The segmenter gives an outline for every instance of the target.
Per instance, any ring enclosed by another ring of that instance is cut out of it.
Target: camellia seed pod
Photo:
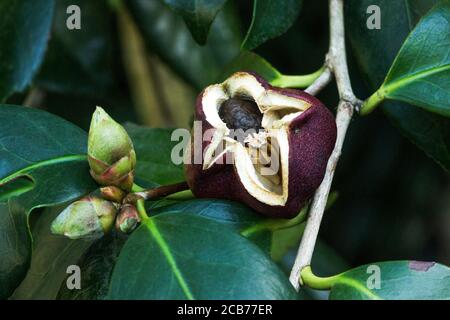
[[[124,190],[129,191],[133,185],[134,175],[134,170],[136,162],[136,156],[132,142],[124,128],[110,117],[101,107],[97,107],[93,115],[90,127],[88,139],[88,159],[91,170],[90,171],[92,176],[100,185],[107,186],[116,186]]]
[[[195,196],[200,197],[236,200],[244,203],[263,215],[278,218],[290,218],[296,216],[320,184],[323,178],[329,158],[334,147],[337,131],[333,115],[318,99],[300,90],[276,88],[254,73],[237,72],[222,83],[209,86],[197,97],[194,127],[193,135],[185,156],[185,171],[188,184]],[[196,129],[201,123],[201,130]]]
[[[88,196],[74,202],[62,211],[52,223],[51,230],[53,234],[63,235],[71,239],[88,238],[99,238],[111,230],[117,213],[117,208],[112,202],[93,196]]]

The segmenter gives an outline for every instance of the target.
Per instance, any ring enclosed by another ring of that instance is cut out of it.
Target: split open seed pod
[[[222,83],[208,86],[197,98],[193,135],[185,156],[185,169],[187,181],[194,195],[198,197],[231,199],[245,203],[261,214],[272,217],[289,218],[297,215],[322,181],[328,160],[334,147],[336,136],[336,125],[332,113],[316,98],[300,90],[276,88],[272,86],[256,74],[247,72],[237,72]]]

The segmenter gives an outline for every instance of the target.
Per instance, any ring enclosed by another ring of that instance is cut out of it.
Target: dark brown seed
[[[230,98],[223,103],[219,110],[219,115],[221,119],[225,122],[228,128],[238,130],[236,129],[241,129],[245,131],[252,129],[257,130],[262,129],[261,123],[262,121],[262,114],[259,110],[257,104],[253,101],[240,98]]]

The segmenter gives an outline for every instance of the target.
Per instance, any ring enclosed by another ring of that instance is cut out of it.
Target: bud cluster
[[[92,177],[101,186],[100,191],[76,201],[64,209],[53,222],[51,226],[52,233],[65,236],[72,239],[89,238],[98,238],[109,232],[115,223],[118,232],[128,233],[135,229],[140,221],[138,213],[134,205],[128,204],[122,204],[122,201],[131,190],[134,180],[134,170],[136,163],[136,156],[132,141],[123,127],[115,121],[101,108],[97,107],[92,118],[88,139],[88,160]]]

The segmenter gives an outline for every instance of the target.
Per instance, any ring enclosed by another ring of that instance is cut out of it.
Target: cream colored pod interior
[[[288,196],[289,168],[289,154],[288,131],[290,122],[312,105],[303,100],[281,94],[273,90],[264,88],[255,76],[249,73],[237,72],[221,84],[212,85],[206,88],[202,97],[202,105],[206,120],[215,129],[211,142],[204,151],[203,166],[204,170],[208,169],[228,152],[233,156],[233,162],[241,182],[250,195],[260,201],[273,206],[282,206],[286,203]],[[252,100],[257,104],[259,110],[262,114],[262,126],[264,130],[249,134],[243,142],[234,139],[232,129],[219,117],[219,111],[223,103],[230,98],[240,98]]]

